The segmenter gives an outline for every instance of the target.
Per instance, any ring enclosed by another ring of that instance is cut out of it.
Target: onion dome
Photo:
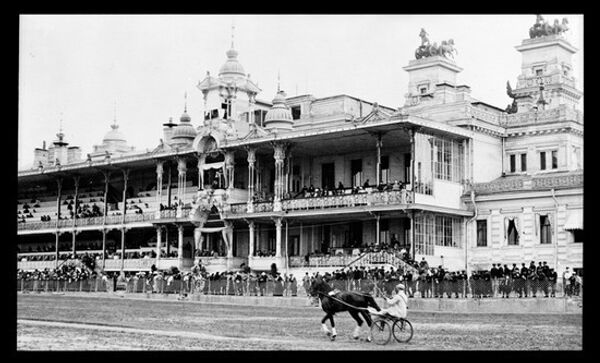
[[[103,142],[107,142],[111,141],[116,142],[126,142],[126,140],[123,134],[119,131],[118,130],[119,126],[115,123],[111,125],[111,130],[107,133],[105,135],[103,139]]]
[[[196,136],[196,131],[191,123],[191,119],[187,112],[187,106],[184,110],[184,112],[180,118],[180,122],[175,128],[171,137],[171,143],[176,144],[180,143],[183,144],[188,143],[193,141]]]
[[[268,111],[265,117],[264,124],[266,129],[283,129],[292,130],[293,121],[294,123],[290,109],[286,106],[285,101],[285,94],[283,91],[279,91],[273,100],[273,104],[272,108]]]
[[[237,59],[238,53],[233,47],[226,52],[227,60],[219,70],[219,77],[226,76],[232,77],[233,76],[238,76],[245,77],[246,74],[243,67]]]

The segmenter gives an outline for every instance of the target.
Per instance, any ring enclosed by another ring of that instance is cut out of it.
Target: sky
[[[535,15],[230,15],[24,15],[20,16],[19,74],[18,169],[29,168],[33,162],[33,150],[45,140],[48,147],[55,138],[61,124],[70,146],[81,146],[83,158],[99,145],[116,117],[120,130],[137,150],[154,149],[162,136],[162,125],[171,117],[177,122],[183,111],[186,92],[188,113],[194,126],[201,125],[203,106],[202,94],[196,86],[209,70],[216,77],[233,39],[240,63],[262,90],[257,99],[271,101],[276,93],[278,73],[282,89],[290,96],[307,93],[319,97],[346,94],[394,108],[403,106],[409,77],[403,69],[414,56],[414,51],[420,44],[419,31],[425,28],[432,43],[452,38],[458,52],[454,59],[463,70],[458,76],[458,83],[470,86],[473,98],[503,108],[512,101],[506,94],[506,80],[514,87],[521,70],[521,56],[515,47],[528,37],[528,31],[535,21]],[[549,23],[567,16],[570,29],[564,36],[579,50],[573,57],[573,68],[578,88],[583,91],[583,14],[542,14]]]

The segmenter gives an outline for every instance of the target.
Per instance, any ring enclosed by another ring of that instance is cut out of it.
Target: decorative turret
[[[185,96],[186,100],[184,108],[184,112],[180,118],[180,122],[174,130],[171,137],[170,144],[176,146],[183,146],[190,145],[193,141],[197,134],[196,131],[191,123],[191,119],[187,112],[187,93]]]
[[[272,108],[268,111],[265,117],[264,124],[265,129],[270,130],[291,130],[294,122],[292,116],[290,109],[286,106],[285,101],[286,94],[283,91],[279,90],[273,100],[273,104]]]

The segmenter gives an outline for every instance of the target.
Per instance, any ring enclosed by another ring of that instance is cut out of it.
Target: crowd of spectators
[[[316,187],[312,184],[308,187],[304,186],[299,192],[294,195],[288,195],[287,198],[307,198],[340,195],[365,193],[369,190],[386,191],[399,191],[405,188],[405,184],[397,180],[393,182],[381,183],[378,185],[370,185],[368,178],[363,185],[357,185],[349,188],[345,187],[341,181],[338,184],[337,188],[330,188],[327,186],[320,188]]]

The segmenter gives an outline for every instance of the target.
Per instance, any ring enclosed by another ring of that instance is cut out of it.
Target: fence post
[[[82,292],[83,282],[83,280],[80,280],[79,289],[80,292]]]
[[[24,280],[25,279],[21,278],[21,292],[23,292],[24,284]]]

